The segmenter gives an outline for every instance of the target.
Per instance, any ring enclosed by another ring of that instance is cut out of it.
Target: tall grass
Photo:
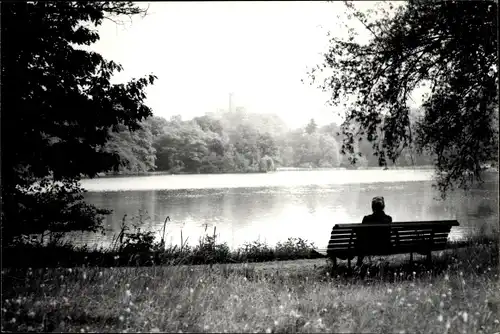
[[[417,259],[411,268],[404,256],[373,258],[363,274],[348,271],[343,262],[335,271],[323,260],[277,262],[269,263],[221,264],[198,266],[187,265],[115,268],[77,268],[5,269],[2,273],[3,292],[2,301],[2,331],[124,332],[294,332],[427,333],[499,333],[500,284],[498,278],[498,243],[477,243],[435,254],[432,267],[427,267]]]

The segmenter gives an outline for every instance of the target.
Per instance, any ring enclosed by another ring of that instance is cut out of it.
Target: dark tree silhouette
[[[154,83],[155,75],[132,80],[126,84],[111,84],[110,79],[114,72],[122,69],[121,65],[105,60],[100,54],[84,49],[100,38],[96,29],[106,18],[117,22],[122,17],[146,13],[132,2],[83,1],[31,2],[18,1],[1,3],[2,21],[2,186],[2,228],[4,243],[12,241],[14,237],[32,233],[42,233],[46,231],[99,230],[104,216],[108,211],[83,203],[82,190],[78,182],[82,176],[92,177],[103,171],[117,170],[120,165],[119,154],[104,148],[111,131],[118,132],[123,125],[132,131],[140,128],[140,121],[151,115],[151,111],[144,103],[146,86]]]
[[[398,7],[393,15],[381,8],[368,13],[359,12],[350,1],[345,3],[350,16],[360,21],[372,35],[368,43],[362,44],[355,41],[355,34],[352,29],[347,39],[331,38],[329,50],[324,54],[324,62],[309,72],[312,81],[321,81],[320,88],[332,91],[331,102],[335,106],[344,103],[351,96],[353,103],[345,106],[346,119],[342,126],[343,138],[343,150],[355,162],[354,142],[360,134],[371,142],[381,166],[387,165],[387,160],[395,161],[404,149],[414,145],[419,153],[435,156],[434,164],[436,168],[437,185],[444,198],[447,191],[457,185],[466,189],[475,181],[481,181],[480,171],[482,165],[497,159],[498,145],[498,14],[497,1],[409,1]],[[410,121],[408,101],[414,89],[426,85],[430,89],[423,102],[423,113],[413,125]]]

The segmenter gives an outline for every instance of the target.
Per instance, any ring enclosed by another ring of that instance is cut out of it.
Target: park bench
[[[413,263],[413,253],[415,253],[427,256],[427,261],[431,262],[431,251],[445,250],[449,246],[447,241],[450,231],[453,226],[460,226],[457,220],[442,220],[440,221],[400,222],[396,222],[389,224],[337,224],[333,227],[326,253],[328,257],[332,259],[335,267],[337,263],[337,258],[342,259],[347,259],[349,269],[351,265],[351,259],[359,254],[366,256],[379,255],[388,255],[410,253],[410,263]]]

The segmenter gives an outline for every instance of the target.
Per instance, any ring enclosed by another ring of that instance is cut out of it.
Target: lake
[[[371,198],[378,195],[385,196],[386,213],[393,217],[393,221],[458,219],[460,226],[452,229],[450,239],[458,239],[481,228],[485,228],[488,234],[498,230],[498,173],[485,173],[485,184],[466,192],[459,190],[450,193],[445,201],[436,200],[440,195],[432,186],[432,170],[315,170],[309,171],[284,171],[262,174],[163,175],[101,178],[82,180],[82,186],[89,191],[85,196],[87,202],[115,211],[105,219],[105,225],[109,232],[105,235],[78,234],[74,242],[92,245],[109,245],[113,235],[119,232],[122,219],[125,214],[130,218],[142,212],[149,216],[142,224],[141,229],[154,230],[160,239],[165,218],[169,216],[171,220],[166,227],[166,242],[180,245],[182,232],[183,238],[193,246],[205,232],[212,234],[215,226],[218,239],[233,248],[258,239],[272,245],[291,237],[299,237],[314,242],[319,248],[326,248],[332,226],[341,223],[360,223],[364,215],[371,213]]]

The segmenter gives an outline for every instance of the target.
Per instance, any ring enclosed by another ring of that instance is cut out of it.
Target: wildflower
[[[272,332],[271,328],[267,328],[266,331],[266,333],[272,333]]]
[[[381,307],[383,305],[379,302],[377,302],[377,306]]]
[[[194,293],[194,289],[192,288],[190,288],[190,293],[193,294]]]
[[[102,277],[103,276],[103,272],[101,270],[99,273],[99,277]]]
[[[285,309],[284,308],[283,305],[280,305],[279,308],[281,310]]]
[[[449,277],[447,273],[444,278],[446,282],[447,281],[449,280]]]
[[[463,272],[460,272],[459,275],[462,276],[463,276]]]
[[[451,326],[451,324],[449,320],[447,320],[446,327],[446,329],[449,329]]]
[[[494,321],[495,324],[498,324],[499,322],[498,318],[497,320],[496,318]]]
[[[442,294],[441,296],[442,298],[446,298],[448,296],[446,294]]]
[[[28,315],[30,318],[34,318],[35,316],[35,312],[34,311],[30,311],[28,314]]]
[[[129,312],[130,314],[131,310],[130,308],[126,308],[125,310],[128,314]]]
[[[149,291],[149,289],[150,288],[146,287],[146,291]]]
[[[205,325],[204,328],[204,330],[209,330],[209,326],[207,325]]]
[[[122,323],[124,320],[124,316],[122,315],[121,316],[120,314],[119,319]]]
[[[441,307],[439,308],[443,308],[444,307],[444,303],[445,302],[441,301],[439,306]]]
[[[9,321],[13,324],[17,323],[16,322],[16,318],[13,318]]]
[[[387,291],[387,293],[391,294],[393,291],[393,290],[389,288]]]
[[[462,314],[462,318],[464,322],[467,322],[468,318],[468,316],[467,312],[464,311]]]
[[[79,331],[82,333],[86,332],[85,331],[83,328]]]
[[[83,280],[86,280],[87,276],[85,272],[83,274]]]
[[[68,272],[71,273],[72,273],[72,268],[68,268]]]
[[[276,325],[277,327],[279,323],[276,319],[274,322],[275,327]]]
[[[45,286],[44,282],[43,284],[42,282],[40,285],[41,288],[44,288]]]
[[[441,322],[443,321],[443,316],[440,314],[438,317],[438,321]]]
[[[130,287],[130,284],[128,283],[125,285],[127,289]]]
[[[61,279],[59,280],[64,280],[64,276],[62,275],[61,274],[59,278]]]
[[[245,281],[247,281],[247,278],[245,277],[242,279]]]
[[[126,292],[125,292],[127,297],[130,297],[132,295],[130,290],[126,290]]]

